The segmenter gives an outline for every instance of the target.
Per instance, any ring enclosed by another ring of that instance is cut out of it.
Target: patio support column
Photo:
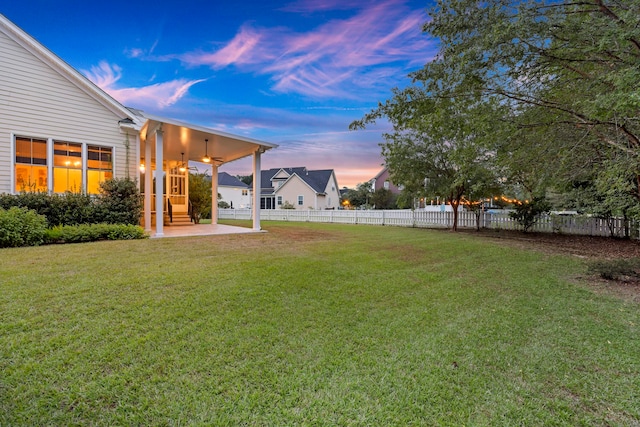
[[[261,185],[261,155],[264,150],[261,146],[259,149],[254,152],[253,161],[253,202],[252,209],[253,229],[257,231],[261,230],[260,219],[260,207]]]
[[[156,163],[155,167],[156,183],[156,230],[155,237],[161,237],[164,235],[163,229],[164,215],[164,182],[163,159],[163,132],[160,126],[156,131]]]
[[[150,232],[152,229],[151,222],[152,214],[151,216],[152,206],[152,179],[153,171],[151,165],[152,148],[148,139],[145,143],[144,166],[145,164],[144,185],[144,216],[145,230]]]
[[[218,224],[218,197],[217,199],[218,193],[218,166],[215,162],[212,166],[212,187],[211,224]]]

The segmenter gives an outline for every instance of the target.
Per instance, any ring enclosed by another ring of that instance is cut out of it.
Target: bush
[[[141,226],[126,224],[106,224],[84,224],[72,226],[57,226],[46,231],[47,243],[76,243],[89,242],[103,240],[128,240],[149,238]]]
[[[25,208],[33,210],[46,217],[47,221],[50,225],[72,225],[91,222],[95,216],[96,212],[94,202],[91,196],[79,193],[50,194],[43,192],[25,192],[14,195],[4,194],[0,195],[0,207],[7,209],[12,206]]]
[[[44,243],[47,229],[47,220],[43,215],[39,215],[36,211],[13,206],[7,210],[0,208],[0,247],[4,248],[7,247],[36,246]]]
[[[535,197],[530,201],[516,204],[513,212],[509,212],[509,216],[517,221],[523,228],[523,232],[528,232],[537,221],[542,214],[550,212],[551,206],[543,197]]]
[[[588,267],[588,272],[592,274],[597,274],[602,278],[609,280],[640,279],[640,259],[636,258],[630,259],[621,259],[598,261],[590,263]]]
[[[22,207],[34,210],[39,214],[44,215],[51,226],[64,225],[74,225],[96,223],[125,224],[138,225],[143,210],[142,199],[135,181],[126,178],[109,180],[101,183],[101,194],[96,197],[87,194],[67,192],[63,194],[49,194],[45,192],[24,192],[14,195],[0,194],[0,208]]]
[[[128,178],[116,178],[103,182],[100,186],[100,194],[97,199],[97,207],[93,222],[98,223],[123,224],[138,225],[143,211],[143,202],[138,187],[137,182]]]

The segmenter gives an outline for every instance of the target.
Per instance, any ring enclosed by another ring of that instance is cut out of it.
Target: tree
[[[441,41],[441,49],[436,59],[413,76],[416,80],[425,83],[427,92],[434,96],[462,96],[470,86],[488,96],[495,96],[511,108],[510,121],[528,132],[540,128],[558,147],[543,152],[545,157],[528,157],[539,165],[559,161],[568,162],[576,151],[566,149],[569,142],[597,158],[597,151],[612,149],[630,156],[637,164],[640,150],[640,123],[637,118],[640,110],[640,94],[638,89],[640,52],[640,0],[599,0],[571,1],[545,0],[530,2],[506,0],[489,0],[480,3],[474,0],[441,1],[430,11],[431,19],[423,28]],[[440,85],[443,70],[449,70],[451,76],[446,85]],[[636,197],[640,197],[640,180],[636,180]]]
[[[503,108],[491,99],[471,96],[457,97],[433,96],[423,88],[414,85],[402,91],[394,90],[394,96],[362,119],[351,124],[351,129],[359,129],[384,117],[393,125],[393,132],[384,134],[387,143],[381,144],[382,154],[390,170],[392,180],[403,185],[408,193],[428,197],[443,197],[451,204],[454,214],[452,230],[457,230],[458,208],[477,177],[492,174],[491,162],[494,156],[493,150],[498,123],[493,118]],[[446,73],[438,77],[443,85],[449,79]]]
[[[592,160],[581,163],[581,174],[588,174],[589,162],[613,177],[619,168],[608,159],[624,159],[625,169],[633,173],[634,190],[624,190],[640,200],[640,95],[637,83],[640,78],[640,0],[595,0],[575,1],[541,0],[534,2],[507,0],[439,0],[429,13],[431,18],[423,28],[440,41],[440,50],[433,60],[411,75],[414,83],[403,90],[394,90],[391,98],[362,119],[351,124],[351,129],[360,128],[384,116],[394,126],[393,132],[385,136],[382,155],[396,160],[396,181],[405,185],[409,194],[424,194],[436,190],[454,205],[468,189],[469,176],[477,175],[472,169],[479,167],[495,171],[511,185],[513,192],[527,194],[530,199],[543,197],[551,186],[562,187],[576,171],[575,157]],[[477,111],[484,106],[491,106],[485,111]]]
[[[189,173],[189,200],[191,203],[191,215],[194,223],[199,224],[200,220],[211,213],[212,197],[211,179],[204,173]]]
[[[525,233],[529,231],[531,228],[538,220],[542,214],[550,213],[550,204],[542,197],[536,197],[531,200],[526,200],[523,202],[517,202],[514,207],[514,211],[509,212],[509,216],[517,221],[522,226]]]
[[[396,209],[396,200],[397,198],[395,194],[389,190],[385,188],[381,188],[372,193],[370,202],[374,207],[374,209]]]
[[[369,208],[373,191],[371,182],[366,182],[364,183],[359,183],[355,189],[351,189],[343,196],[343,200],[347,200],[350,206],[358,208],[358,207]]]
[[[237,177],[239,180],[247,185],[251,186],[253,182],[253,174],[249,174],[251,175],[237,175]]]

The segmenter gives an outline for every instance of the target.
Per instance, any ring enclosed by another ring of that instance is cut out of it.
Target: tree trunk
[[[458,199],[456,200],[452,200],[451,202],[451,206],[453,210],[453,220],[452,231],[457,231],[458,217],[458,208],[460,204],[460,200]]]

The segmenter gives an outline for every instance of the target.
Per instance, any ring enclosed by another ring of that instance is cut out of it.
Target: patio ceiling
[[[142,126],[140,134],[141,142],[141,154],[144,155],[146,143],[151,143],[153,155],[155,159],[155,146],[156,140],[155,129],[161,125],[163,133],[164,158],[168,160],[180,160],[183,152],[185,160],[202,162],[205,151],[211,157],[216,159],[219,165],[251,155],[261,147],[265,151],[278,146],[274,144],[240,136],[229,134],[204,127],[144,113],[146,123]],[[207,147],[205,147],[205,139],[208,139]]]

